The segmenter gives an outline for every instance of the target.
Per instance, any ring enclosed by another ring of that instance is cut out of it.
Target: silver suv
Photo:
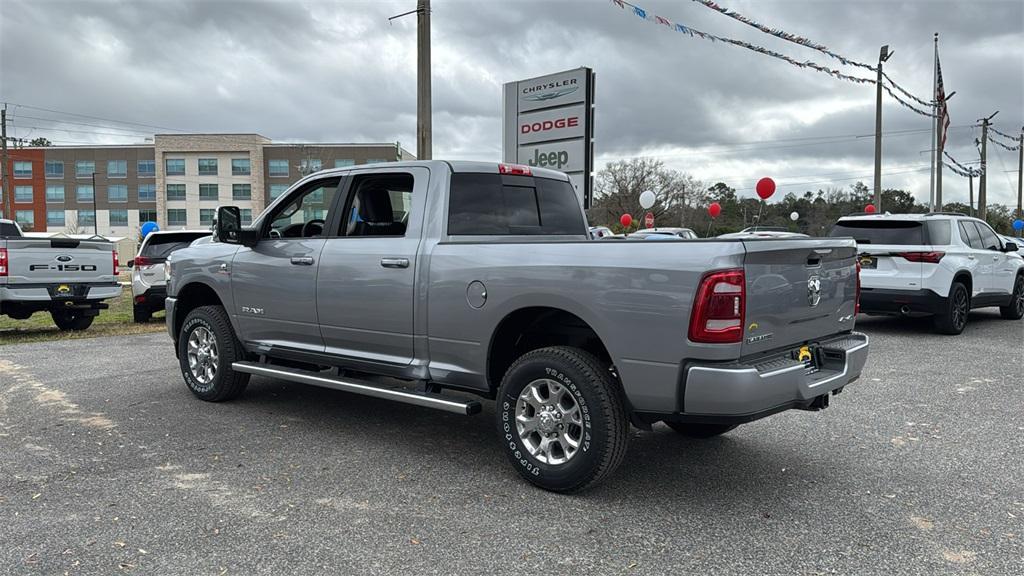
[[[1024,259],[1017,257],[1018,245],[1000,238],[985,221],[957,213],[930,213],[926,214],[900,214],[860,215],[841,218],[829,234],[834,237],[852,237],[857,240],[862,284],[861,311],[869,313],[911,315],[933,315],[937,332],[959,335],[966,326],[969,310],[997,305],[1005,319],[1018,320],[1024,316]]]

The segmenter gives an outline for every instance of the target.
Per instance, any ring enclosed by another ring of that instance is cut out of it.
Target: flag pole
[[[932,108],[935,118],[933,118],[932,131],[930,143],[934,144],[936,141],[936,131],[938,123],[938,103],[936,102],[937,88],[937,69],[938,55],[937,51],[938,33],[934,33],[933,79]],[[941,158],[937,159],[936,154],[938,151],[936,147],[932,149],[931,158],[930,188],[929,203],[929,211],[935,212],[935,175],[937,160],[941,162]]]

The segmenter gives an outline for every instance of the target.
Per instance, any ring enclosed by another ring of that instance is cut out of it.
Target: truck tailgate
[[[62,238],[20,238],[7,240],[8,260],[9,269],[7,281],[8,286],[25,285],[84,283],[110,283],[118,280],[113,274],[113,258],[114,244],[100,240],[78,240]]]
[[[744,335],[741,352],[745,356],[818,339],[853,329],[854,323],[857,284],[856,261],[856,243],[851,239],[824,238],[816,239],[744,240],[746,252],[744,263],[746,294]]]

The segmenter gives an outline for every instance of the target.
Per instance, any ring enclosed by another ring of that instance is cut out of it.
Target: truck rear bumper
[[[805,364],[792,359],[785,353],[748,363],[695,365],[687,366],[683,397],[683,411],[681,420],[749,421],[789,408],[812,408],[827,405],[827,396],[859,378],[868,356],[868,336],[855,332],[817,343],[821,357],[820,368],[811,372]]]
[[[117,297],[121,294],[122,288],[118,283],[108,284],[81,284],[69,283],[64,285],[58,284],[42,284],[36,285],[0,287],[0,301],[34,303],[55,301],[62,301],[66,299],[71,299],[77,301],[99,301]],[[67,286],[67,298],[61,296],[55,291],[61,286]]]

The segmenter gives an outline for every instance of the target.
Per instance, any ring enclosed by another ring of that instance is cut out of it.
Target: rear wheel
[[[944,334],[955,335],[962,333],[966,325],[970,307],[970,297],[966,286],[959,282],[954,282],[951,287],[949,296],[946,300],[946,309],[935,315],[934,322],[937,332]]]
[[[1010,302],[1007,306],[1000,307],[1001,316],[1006,319],[1014,320],[1018,320],[1024,317],[1024,275],[1018,275],[1016,278]]]
[[[215,402],[233,399],[243,392],[249,380],[249,375],[232,370],[232,363],[244,359],[244,350],[235,335],[226,311],[221,306],[202,306],[193,310],[186,316],[179,336],[178,345],[180,369],[188,387],[199,399]]]
[[[78,310],[52,310],[51,316],[56,326],[63,331],[80,331],[85,330],[92,324],[94,317],[85,315],[84,311]]]
[[[498,393],[497,420],[501,441],[507,456],[521,476],[538,487],[557,492],[575,492],[594,485],[612,473],[621,462],[626,451],[629,423],[617,386],[607,367],[591,354],[576,348],[557,346],[532,351],[519,358],[507,371]]]
[[[148,307],[137,304],[133,306],[133,321],[136,323],[145,323],[150,321],[152,316],[152,311]]]
[[[673,422],[665,422],[669,427],[676,432],[684,436],[692,438],[705,439],[720,435],[735,429],[739,425],[713,424],[681,423]]]

